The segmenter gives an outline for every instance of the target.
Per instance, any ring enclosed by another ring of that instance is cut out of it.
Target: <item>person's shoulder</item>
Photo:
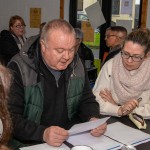
[[[0,34],[1,37],[6,37],[11,36],[11,35],[10,31],[6,30],[2,30]]]
[[[89,47],[82,42],[80,43],[82,44],[80,44],[83,49],[91,49]]]
[[[38,35],[29,36],[31,37],[27,38],[27,41],[33,41],[33,42],[39,38],[40,36],[40,34],[36,34]]]
[[[106,70],[111,71],[112,70],[112,66],[114,58],[112,58],[106,62],[105,63],[102,67],[103,70]]]

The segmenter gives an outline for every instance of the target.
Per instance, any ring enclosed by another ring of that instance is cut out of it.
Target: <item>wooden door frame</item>
[[[60,18],[63,19],[64,19],[64,0],[60,0]]]
[[[147,23],[147,21],[146,23],[147,19],[148,5],[148,0],[141,0],[141,14],[140,19],[141,17],[140,22],[140,27],[145,28]]]

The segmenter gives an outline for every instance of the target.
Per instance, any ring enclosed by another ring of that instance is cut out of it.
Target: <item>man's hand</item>
[[[96,128],[91,130],[91,135],[97,137],[98,137],[104,134],[107,128],[107,123],[105,123],[101,125]],[[90,121],[96,120],[99,118],[91,118]]]
[[[50,127],[45,129],[43,137],[43,140],[48,144],[52,146],[61,146],[62,143],[68,138],[69,134],[70,133],[66,132],[68,131],[60,127],[56,126],[52,126]]]
[[[99,94],[104,101],[107,101],[115,105],[117,105],[117,104],[114,100],[111,93],[108,89],[103,89],[105,90],[101,90]]]

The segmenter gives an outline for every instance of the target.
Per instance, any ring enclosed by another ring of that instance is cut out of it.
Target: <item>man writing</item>
[[[10,94],[9,108],[13,119],[14,131],[14,139],[22,143],[32,144],[45,142],[53,146],[59,146],[68,138],[69,134],[67,130],[74,124],[81,122],[90,121],[99,118],[99,107],[91,90],[86,72],[80,59],[76,51],[76,37],[74,29],[66,20],[57,19],[49,22],[44,27],[41,34],[40,43],[38,39],[29,39],[24,46],[21,52],[13,58],[9,64],[9,68],[14,69],[14,80]],[[92,136],[100,136],[106,131],[106,123],[91,131]],[[24,146],[14,143],[15,148]]]

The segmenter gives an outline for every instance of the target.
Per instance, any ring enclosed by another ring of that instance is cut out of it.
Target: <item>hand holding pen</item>
[[[142,99],[143,98],[139,98],[137,99],[133,99],[127,102],[122,106],[121,105],[120,111],[121,109],[121,114],[119,115],[124,116],[130,114],[137,106],[138,108],[139,103]]]

